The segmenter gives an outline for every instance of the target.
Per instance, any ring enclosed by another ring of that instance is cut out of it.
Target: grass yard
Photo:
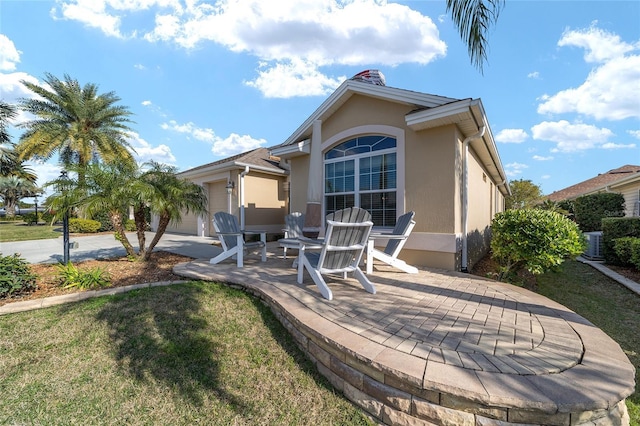
[[[576,261],[568,261],[563,264],[562,271],[558,273],[547,273],[537,277],[538,293],[562,304],[590,321],[614,339],[621,347],[636,369],[636,391],[627,401],[632,426],[640,426],[640,297],[616,282],[606,277],[591,267]]]
[[[31,226],[21,221],[4,221],[0,223],[0,242],[7,242],[33,240],[58,238],[58,237],[62,236],[61,226],[57,225],[51,226],[47,224],[31,225]]]
[[[29,424],[66,425],[70,424],[157,425],[254,425],[258,424],[285,425],[373,424],[364,414],[335,391],[297,347],[292,339],[266,306],[251,296],[223,285],[201,282],[192,282],[187,284],[148,289],[40,310],[0,317],[0,424]]]

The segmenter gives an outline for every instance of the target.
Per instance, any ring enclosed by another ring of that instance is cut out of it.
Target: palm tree
[[[163,235],[169,223],[180,221],[184,212],[205,213],[207,204],[205,191],[202,187],[177,177],[175,168],[154,162],[146,164],[141,167],[120,161],[109,163],[92,163],[83,170],[86,178],[84,184],[79,184],[71,198],[77,200],[72,204],[90,215],[107,211],[115,231],[115,236],[123,245],[129,258],[145,261],[149,260],[151,253]],[[128,210],[129,206],[133,206],[139,248],[137,253],[127,237],[124,216]],[[146,214],[148,210],[159,216],[159,224],[153,239],[147,248],[145,234],[147,227]]]
[[[0,179],[0,197],[4,203],[6,216],[11,217],[15,217],[15,208],[21,198],[32,196],[39,191],[33,182],[18,176],[2,176]]]
[[[78,81],[65,74],[63,81],[50,74],[45,73],[45,82],[52,90],[24,80],[21,83],[39,97],[31,99],[22,99],[20,105],[23,110],[36,116],[36,119],[20,124],[19,127],[26,129],[20,138],[17,149],[20,160],[35,158],[48,161],[57,151],[62,164],[67,168],[76,165],[80,166],[79,182],[84,179],[82,168],[94,160],[134,162],[130,144],[125,140],[130,129],[127,124],[131,122],[128,117],[132,114],[127,108],[115,104],[121,99],[112,92],[98,95],[98,86],[94,84],[87,84],[81,87]]]
[[[17,113],[16,107],[12,105],[0,100],[0,145],[10,142],[10,137],[7,130],[8,125],[10,120],[16,117]]]
[[[151,253],[161,238],[170,223],[180,223],[183,214],[188,213],[202,214],[207,212],[207,196],[203,187],[185,179],[181,179],[176,175],[177,168],[152,161],[144,165],[149,168],[141,175],[139,180],[141,184],[146,186],[151,191],[143,193],[134,206],[134,216],[136,220],[137,230],[140,246],[140,254],[145,261],[149,259]],[[153,239],[149,245],[148,249],[144,249],[144,230],[139,226],[144,218],[144,206],[149,208],[152,214],[157,215],[159,219],[158,226]]]
[[[469,54],[472,64],[482,73],[484,64],[487,60],[487,52],[488,48],[487,33],[491,25],[497,21],[501,10],[505,4],[505,0],[447,0],[447,10],[451,15],[452,19],[468,49]]]

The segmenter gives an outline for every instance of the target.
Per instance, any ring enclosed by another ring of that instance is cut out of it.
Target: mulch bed
[[[154,282],[177,280],[184,278],[172,273],[172,269],[177,264],[193,260],[192,258],[162,251],[152,253],[149,262],[137,262],[131,261],[126,257],[78,262],[73,264],[80,270],[87,270],[99,268],[107,272],[110,278],[111,284],[107,288]],[[12,302],[42,298],[78,292],[78,289],[62,289],[57,278],[58,272],[58,264],[31,264],[31,271],[37,275],[37,289],[33,292],[17,295],[11,298],[0,299],[0,306]]]

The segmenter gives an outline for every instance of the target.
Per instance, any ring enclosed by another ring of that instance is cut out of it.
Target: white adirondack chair
[[[266,231],[245,231],[241,230],[236,217],[226,212],[216,212],[214,215],[213,224],[222,246],[223,252],[210,260],[210,264],[216,264],[230,257],[236,257],[238,267],[243,267],[244,253],[245,251],[261,249],[261,260],[266,262]],[[261,237],[260,241],[250,242],[245,242],[245,234],[260,234]]]

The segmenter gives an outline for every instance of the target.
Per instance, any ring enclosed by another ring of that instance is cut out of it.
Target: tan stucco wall
[[[379,125],[381,124],[404,128],[405,124],[404,115],[411,111],[410,107],[358,95],[354,95],[335,113],[328,119],[323,122],[322,127],[322,139],[326,140],[346,129],[366,125]]]
[[[192,235],[197,235],[198,229],[198,216],[192,213],[182,213],[181,222],[177,224],[171,223],[167,226],[166,232],[177,233]]]
[[[226,189],[227,181],[218,181],[209,184],[208,200],[209,206],[208,208],[209,212],[209,218],[207,219],[209,230],[209,236],[213,236],[216,234],[212,222],[214,213],[221,211],[228,212],[228,195]],[[232,213],[237,213],[237,208],[234,210],[233,197],[232,199]],[[234,198],[235,195],[231,194]]]
[[[417,132],[406,126],[405,116],[413,107],[358,95],[354,95],[329,117],[322,122],[322,140],[325,150],[330,148],[328,141],[339,143],[358,134],[349,130],[371,126],[388,126],[401,134],[401,139],[404,144],[404,158],[398,160],[399,174],[404,173],[404,186],[397,191],[404,191],[403,204],[397,206],[398,215],[413,209],[416,213],[416,227],[399,257],[414,265],[459,270],[461,260],[460,243],[462,228],[462,137],[456,125],[449,125]],[[495,186],[472,153],[468,156],[470,190],[468,231],[473,238],[469,241],[470,256],[468,260],[470,267],[488,247],[489,226],[497,205]],[[291,211],[306,211],[306,191],[308,180],[309,156],[304,155],[291,159]],[[341,139],[346,133],[350,136]]]
[[[416,210],[416,226],[413,232],[456,233],[459,226],[458,210],[456,179],[456,158],[455,129],[454,125],[419,132],[407,131],[406,158],[406,185],[405,190],[407,211]]]
[[[290,187],[290,212],[298,212],[305,213],[306,209],[307,194],[309,161],[310,157],[308,156],[300,156],[291,160]]]
[[[244,177],[245,193],[245,221],[247,229],[255,229],[259,228],[264,229],[270,232],[276,232],[282,229],[286,212],[286,194],[284,191],[284,185],[285,177],[278,177],[261,173],[250,173]]]

